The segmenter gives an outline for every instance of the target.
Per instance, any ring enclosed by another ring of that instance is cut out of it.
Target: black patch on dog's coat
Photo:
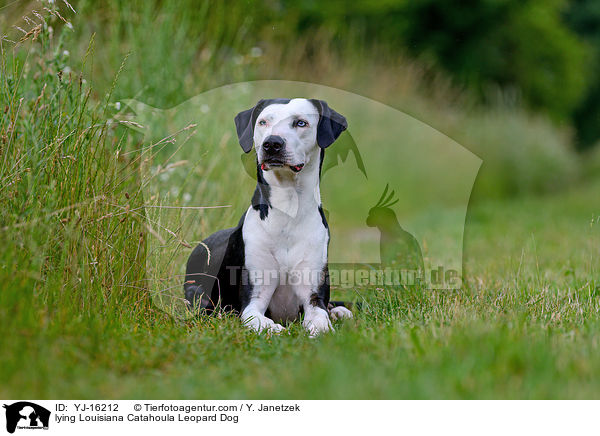
[[[323,210],[322,205],[319,205],[318,210],[321,217],[322,221],[323,224],[326,229],[329,230],[328,224]]]
[[[268,215],[269,208],[271,207],[270,200],[270,187],[266,181],[263,176],[263,172],[257,161],[257,183],[251,202],[253,209],[259,212],[260,219],[264,220]]]
[[[320,300],[319,296],[317,292],[312,293],[310,299],[310,304],[315,307],[319,307],[320,306],[319,302]]]
[[[321,148],[320,153],[319,171],[319,180],[321,179],[321,175],[324,158],[325,152],[324,148]]]
[[[327,310],[330,299],[330,286],[328,264],[323,267],[322,276],[322,280],[316,292],[311,295],[310,302],[311,305]]]

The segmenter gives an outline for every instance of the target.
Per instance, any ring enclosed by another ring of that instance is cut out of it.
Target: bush
[[[366,0],[349,3],[338,1],[329,2],[325,5],[309,0],[280,0],[289,17],[294,17],[299,32],[312,33],[324,26],[342,46],[350,38],[355,50],[365,44],[388,46],[391,58],[401,51],[445,71],[459,83],[472,89],[485,98],[490,84],[518,90],[529,107],[544,111],[557,120],[568,119],[586,90],[590,64],[588,60],[589,50],[562,21],[563,2],[559,0],[472,0],[459,5],[453,0],[370,1]]]
[[[592,179],[598,180],[598,176],[600,173],[600,142],[593,147],[586,151],[582,154],[583,168],[583,173],[587,178]]]
[[[472,114],[465,118],[460,132],[455,133],[457,138],[462,138],[462,143],[484,160],[474,188],[473,199],[480,200],[487,198],[501,198],[530,193],[537,194],[556,191],[572,183],[579,175],[579,161],[571,146],[569,135],[557,129],[547,120],[518,111],[504,110],[487,110],[479,114]]]
[[[600,3],[595,0],[573,0],[568,3],[568,7],[565,14],[567,25],[586,42],[592,53],[590,54],[591,60],[588,65],[591,82],[584,98],[580,101],[572,115],[572,119],[577,131],[578,147],[582,149],[589,148],[595,145],[600,138]]]

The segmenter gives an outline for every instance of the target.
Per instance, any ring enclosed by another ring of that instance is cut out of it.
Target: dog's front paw
[[[343,306],[339,306],[332,308],[330,311],[330,315],[333,320],[349,319],[353,318],[353,314],[350,310]]]
[[[320,334],[325,333],[330,331],[334,331],[329,318],[327,312],[322,309],[311,314],[306,316],[303,322],[303,326],[309,333],[309,337],[315,337]]]
[[[247,327],[258,332],[265,331],[275,333],[279,333],[285,329],[283,326],[264,316],[259,314],[243,316],[243,324]]]
[[[268,330],[274,333],[279,333],[285,330],[285,326],[284,328],[281,324],[276,323],[273,321],[267,318],[267,320],[271,322],[268,328]]]

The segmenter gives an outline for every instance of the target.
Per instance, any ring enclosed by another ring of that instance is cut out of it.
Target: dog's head
[[[279,169],[300,172],[315,154],[317,150],[325,148],[332,144],[347,127],[346,119],[328,106],[326,102],[321,100],[297,98],[298,99],[273,99],[261,100],[252,108],[239,113],[235,118],[236,129],[241,147],[247,154],[255,144],[259,166],[264,170]]]

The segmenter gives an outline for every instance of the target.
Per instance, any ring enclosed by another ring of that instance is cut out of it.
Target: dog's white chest
[[[292,217],[279,210],[270,210],[268,215],[264,220],[260,219],[259,213],[250,208],[247,212],[243,230],[246,268],[253,274],[257,283],[267,284],[274,279],[274,290],[268,305],[271,317],[276,322],[292,321],[296,319],[301,305],[310,295],[315,292],[323,279],[323,271],[327,261],[328,232],[315,205],[314,213],[305,210],[303,214]],[[302,289],[300,295],[297,289]]]
[[[267,269],[275,269],[281,274],[289,274],[295,271],[310,269],[322,270],[327,260],[327,250],[328,234],[316,207],[311,211],[300,211],[294,218],[279,210],[270,210],[269,215],[262,221],[258,213],[250,208],[247,213],[243,231],[247,267],[260,270]]]

